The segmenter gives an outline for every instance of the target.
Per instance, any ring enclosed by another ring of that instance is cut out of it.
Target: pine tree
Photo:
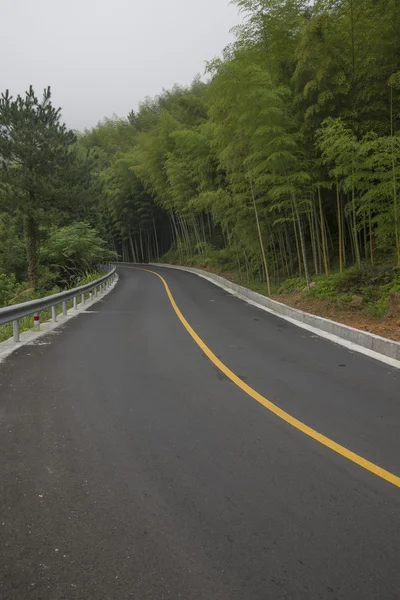
[[[42,101],[37,98],[31,86],[24,97],[18,96],[14,100],[7,90],[0,98],[0,176],[2,181],[7,183],[6,201],[17,208],[23,217],[26,237],[26,250],[29,280],[33,288],[37,286],[38,274],[38,256],[40,241],[40,226],[43,221],[47,221],[54,210],[64,207],[69,195],[67,183],[73,180],[75,158],[72,148],[76,140],[74,133],[61,123],[60,109],[53,108],[50,87],[44,91]]]

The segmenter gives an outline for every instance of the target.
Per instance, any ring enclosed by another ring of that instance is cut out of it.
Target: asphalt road
[[[150,273],[120,267],[120,282],[110,295],[35,345],[22,347],[0,366],[0,600],[123,600],[127,599],[244,600],[400,600],[400,489],[305,435],[259,404],[225,376],[201,351],[176,316],[161,281]],[[352,451],[395,474],[400,475],[400,371],[333,344],[243,302],[195,275],[159,268],[184,316],[208,347],[245,382],[287,412]]]

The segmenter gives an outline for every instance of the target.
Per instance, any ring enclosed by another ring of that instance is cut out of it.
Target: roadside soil
[[[363,307],[355,307],[349,306],[346,308],[336,306],[334,300],[326,299],[323,300],[307,298],[302,291],[297,293],[289,294],[272,295],[273,299],[300,310],[333,320],[358,329],[400,342],[400,314],[391,314],[381,318],[375,318],[365,314]]]
[[[346,307],[338,306],[334,299],[313,299],[308,297],[302,292],[286,294],[274,294],[271,298],[292,307],[312,314],[330,319],[346,325],[390,339],[395,341],[400,342],[400,305],[393,306],[389,314],[382,318],[375,318],[367,314],[365,306],[350,306]],[[238,283],[236,273],[220,273],[220,275],[230,280]],[[211,267],[205,266],[203,270],[216,273]]]

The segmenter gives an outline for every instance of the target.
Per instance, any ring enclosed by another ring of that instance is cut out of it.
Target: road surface
[[[152,273],[120,267],[120,282],[106,298],[33,346],[24,346],[0,365],[0,599],[5,600],[123,600],[127,599],[242,600],[400,600],[400,488],[323,444],[274,414],[226,376],[203,352],[177,316],[161,280]],[[246,385],[302,423],[395,476],[400,474],[400,371],[336,345],[247,304],[193,274],[158,268],[183,316],[210,351]]]

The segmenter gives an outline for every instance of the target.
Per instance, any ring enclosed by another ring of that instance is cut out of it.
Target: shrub
[[[11,300],[18,292],[18,286],[14,275],[6,275],[0,272],[0,306],[4,306],[8,304]]]
[[[42,262],[53,272],[58,274],[57,279],[59,283],[65,284],[69,285],[72,280],[80,274],[94,269],[98,263],[115,258],[115,254],[108,249],[106,243],[99,235],[97,231],[86,223],[82,222],[78,222],[71,225],[56,229],[51,232],[41,252]]]
[[[298,278],[293,278],[285,280],[278,290],[278,294],[289,294],[298,292],[304,290],[307,284],[306,279],[301,277],[296,277]]]

